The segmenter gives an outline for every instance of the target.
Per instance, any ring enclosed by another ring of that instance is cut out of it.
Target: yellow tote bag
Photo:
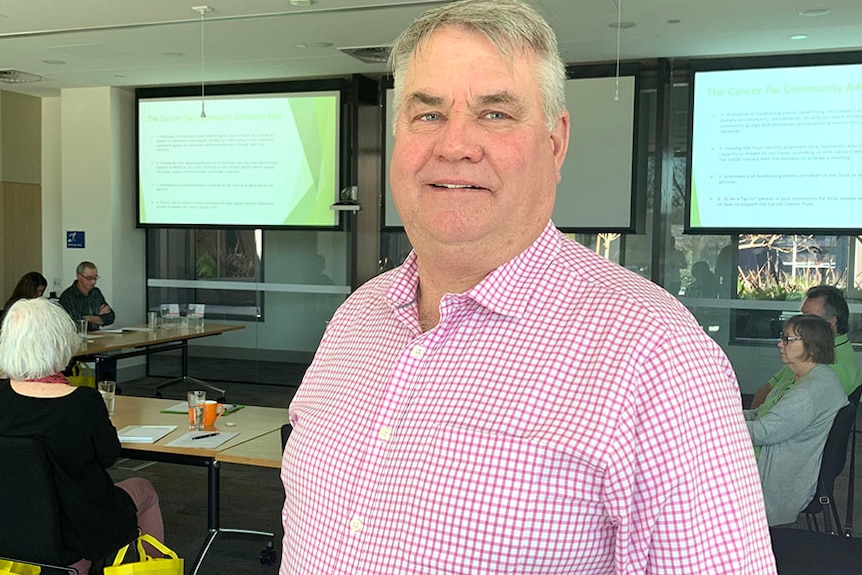
[[[3,559],[0,559],[0,575],[39,575],[42,569],[38,566],[22,563],[15,562]]]
[[[79,360],[72,368],[71,375],[67,376],[67,379],[72,386],[83,386],[95,388],[95,375],[92,368],[85,362]]]
[[[119,550],[112,565],[104,567],[104,575],[184,575],[184,559],[178,558],[177,554],[151,535],[143,534],[137,538],[137,546],[139,557],[139,561],[133,563],[121,564],[130,545],[125,546]],[[147,542],[164,554],[165,558],[154,558],[147,555],[143,547],[142,542]]]

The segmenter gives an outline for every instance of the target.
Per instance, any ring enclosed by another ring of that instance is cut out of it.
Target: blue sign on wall
[[[66,231],[66,248],[85,248],[85,231]]]

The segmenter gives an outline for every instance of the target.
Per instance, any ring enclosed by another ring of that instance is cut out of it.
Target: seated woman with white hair
[[[100,394],[92,388],[71,386],[60,372],[67,364],[80,342],[72,320],[62,308],[44,299],[18,300],[7,312],[0,331],[0,373],[9,379],[0,379],[0,436],[38,438],[45,447],[53,468],[61,512],[64,543],[69,550],[79,552],[82,560],[74,565],[81,573],[89,570],[91,560],[107,557],[137,537],[138,528],[160,540],[164,539],[164,528],[157,495],[149,480],[133,478],[114,484],[106,470],[120,455],[120,443]]]

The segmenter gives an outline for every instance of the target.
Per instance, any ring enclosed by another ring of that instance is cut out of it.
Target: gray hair
[[[388,66],[394,78],[394,97],[393,130],[402,101],[406,69],[412,57],[425,39],[438,29],[450,26],[484,34],[503,56],[511,59],[519,52],[534,52],[538,58],[537,76],[542,95],[547,128],[551,132],[566,107],[565,90],[566,72],[565,65],[559,54],[555,33],[545,19],[529,4],[521,0],[460,0],[425,12],[397,37],[391,49]]]
[[[42,378],[63,370],[80,344],[80,338],[70,317],[64,309],[46,299],[20,299],[8,310],[0,330],[0,372],[4,372],[10,379],[27,381]]]
[[[83,261],[78,264],[76,269],[76,273],[82,275],[86,269],[97,269],[95,264],[89,261]]]

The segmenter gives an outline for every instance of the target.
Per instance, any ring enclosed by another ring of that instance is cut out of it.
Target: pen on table
[[[193,440],[207,438],[219,435],[219,434],[220,433],[216,432],[215,433],[211,433],[197,436],[190,438]]]

